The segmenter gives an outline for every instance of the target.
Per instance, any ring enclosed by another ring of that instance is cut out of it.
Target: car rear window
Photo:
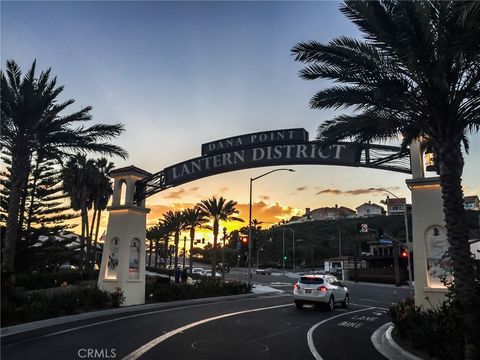
[[[301,277],[300,279],[300,283],[307,284],[323,284],[324,282],[325,281],[321,278],[307,277]]]

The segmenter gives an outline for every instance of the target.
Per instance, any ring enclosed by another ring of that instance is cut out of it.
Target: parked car
[[[270,268],[267,268],[263,269],[256,269],[256,274],[267,275],[271,275],[272,273],[272,269]]]
[[[206,271],[205,269],[200,267],[195,267],[197,268],[192,268],[192,274],[194,274],[203,275]]]
[[[335,303],[340,303],[345,308],[349,306],[349,292],[346,286],[340,282],[337,278],[331,275],[307,275],[301,277],[295,285],[293,293],[294,297],[294,303],[298,309],[302,309],[304,304],[324,305],[330,312],[334,309]]]
[[[58,270],[60,272],[66,272],[79,270],[77,266],[68,264],[63,264],[65,265],[61,265]]]
[[[212,273],[212,271],[210,270],[206,270],[208,271],[204,271],[203,276],[211,277]],[[215,273],[215,278],[220,278],[223,276],[220,273],[216,272]]]
[[[228,263],[219,263],[218,265],[217,263],[216,270],[221,272],[224,271],[228,273],[229,271],[230,273],[230,267]]]

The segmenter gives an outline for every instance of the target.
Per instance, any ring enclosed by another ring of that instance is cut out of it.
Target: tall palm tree
[[[84,256],[86,255],[88,265],[91,259],[91,238],[89,238],[89,225],[88,210],[93,206],[93,189],[95,185],[95,178],[96,172],[94,159],[87,159],[85,155],[78,154],[69,159],[62,172],[62,175],[64,187],[63,191],[69,196],[70,200],[71,208],[76,211],[80,211],[81,217],[81,248],[80,261],[84,267]],[[88,246],[85,254],[84,247],[85,242]]]
[[[193,263],[193,249],[195,234],[195,230],[198,226],[200,228],[205,227],[205,225],[209,220],[207,216],[204,211],[202,211],[198,206],[193,208],[185,209],[183,213],[186,225],[185,229],[189,230],[190,236],[190,240],[189,263],[189,268],[190,274],[192,273]]]
[[[15,249],[18,232],[20,205],[21,198],[31,170],[32,155],[41,149],[51,157],[60,159],[66,154],[79,151],[88,152],[98,152],[110,155],[118,155],[126,159],[127,153],[123,149],[106,141],[119,135],[123,132],[123,126],[119,124],[108,125],[104,124],[98,124],[88,127],[77,124],[91,120],[90,105],[72,114],[63,114],[64,110],[75,101],[71,99],[58,103],[58,98],[63,90],[63,86],[57,86],[55,78],[50,78],[50,69],[42,72],[36,77],[36,62],[34,61],[29,71],[22,77],[22,73],[19,67],[13,60],[8,60],[5,71],[0,72],[1,91],[2,97],[1,106],[0,145],[11,153],[11,172],[10,177],[11,187],[8,205],[8,214],[6,228],[4,254],[2,265],[2,272],[12,272],[14,268]]]
[[[213,228],[214,242],[213,246],[212,269],[212,278],[215,279],[215,273],[217,262],[217,242],[218,238],[219,228],[220,221],[238,221],[243,222],[243,219],[242,219],[233,215],[240,213],[235,207],[237,204],[237,202],[231,200],[227,201],[225,198],[221,197],[218,200],[215,196],[207,200],[203,200],[199,203],[197,205],[203,212],[213,220]]]
[[[308,65],[299,72],[301,77],[308,80],[319,79],[329,79],[341,84],[320,91],[311,99],[310,106],[317,109],[332,108],[353,108],[353,114],[341,115],[321,124],[318,131],[318,138],[327,144],[344,139],[352,139],[361,142],[402,138],[402,147],[406,148],[412,141],[427,139],[434,152],[438,166],[443,197],[443,206],[455,277],[455,286],[464,315],[463,319],[470,332],[467,342],[480,348],[480,338],[474,334],[480,327],[480,312],[474,310],[478,305],[479,294],[475,287],[474,266],[469,247],[461,179],[464,163],[462,148],[468,153],[468,135],[480,129],[480,3],[459,1],[346,1],[340,10],[364,33],[365,41],[347,37],[340,37],[323,44],[313,41],[297,44],[292,50],[296,60]]]
[[[182,211],[167,211],[164,215],[164,224],[168,227],[170,231],[174,233],[175,254],[174,261],[174,266],[176,270],[178,263],[178,248],[179,242],[180,232],[184,230],[186,225],[184,217]]]
[[[97,248],[99,229],[102,212],[107,208],[108,202],[113,193],[113,189],[109,174],[115,165],[105,158],[101,158],[94,161],[95,168],[92,187],[93,205],[94,212],[93,214],[89,238],[93,239],[92,264],[93,266],[96,261]],[[95,234],[93,235],[94,225],[95,227]]]
[[[154,251],[154,241],[155,243],[155,251],[156,255],[155,260],[155,268],[157,268],[158,245],[158,244],[160,237],[161,239],[160,231],[160,227],[159,225],[155,225],[148,228],[147,229],[146,234],[146,238],[149,242],[149,254],[147,263],[150,268],[151,266],[151,261],[152,255]]]

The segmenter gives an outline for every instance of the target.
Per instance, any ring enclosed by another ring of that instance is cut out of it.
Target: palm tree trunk
[[[480,329],[480,312],[478,306],[479,290],[475,283],[474,261],[471,255],[468,239],[468,229],[464,207],[463,192],[461,182],[464,161],[461,151],[460,141],[454,143],[450,142],[443,142],[439,152],[440,181],[442,189],[443,206],[446,222],[447,234],[450,247],[449,251],[453,264],[455,290],[461,309],[463,320],[467,328],[466,351],[466,359],[473,358],[471,346],[475,344],[480,350],[480,337],[478,337],[478,329]]]
[[[91,240],[89,236],[89,227],[88,210],[85,203],[84,208],[84,219],[86,246],[86,269],[90,271],[91,259]]]
[[[149,252],[148,263],[148,267],[151,267],[151,261],[153,249],[153,239],[150,239],[149,242]]]
[[[176,269],[178,265],[178,251],[179,239],[180,233],[177,231],[176,230],[174,239],[175,251],[174,264],[174,268]]]
[[[82,205],[81,210],[81,227],[80,246],[80,251],[79,260],[81,269],[84,270],[85,266],[85,255],[84,257],[85,251],[85,219],[84,208]]]
[[[29,161],[29,157],[26,149],[22,152],[16,156],[12,155],[11,175],[10,192],[8,202],[8,212],[5,239],[5,243],[3,251],[2,268],[2,272],[10,273],[14,271],[15,253],[18,233],[19,217],[20,203],[24,187],[28,178]]]
[[[99,228],[101,217],[101,215],[102,209],[98,209],[97,217],[96,222],[95,238],[94,242],[93,251],[93,264],[96,264],[97,250],[98,236],[99,232]]]
[[[193,249],[195,233],[195,228],[193,225],[190,229],[190,243],[189,262],[189,269],[190,275],[192,274],[193,262]]]
[[[155,262],[154,266],[157,271],[159,268],[159,239],[155,239]]]
[[[212,257],[212,279],[215,280],[215,276],[217,261],[217,249],[218,231],[219,225],[218,220],[214,220],[213,232],[214,234],[214,241]]]
[[[169,247],[169,236],[168,232],[165,236],[164,251],[165,266],[166,266],[168,261]]]

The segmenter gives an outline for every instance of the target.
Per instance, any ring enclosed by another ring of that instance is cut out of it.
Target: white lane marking
[[[348,315],[359,312],[375,309],[374,307],[369,307],[369,308],[352,311],[331,317],[320,322],[314,325],[308,330],[307,335],[307,342],[310,350],[312,354],[316,360],[324,360],[321,356],[317,351],[314,344],[313,337],[313,333],[317,327],[327,322],[336,318]]]
[[[190,329],[196,326],[209,322],[224,318],[252,312],[255,312],[280,308],[282,307],[293,306],[290,302],[289,304],[285,304],[267,307],[246,310],[230,313],[219,315],[214,317],[208,318],[191,323],[173,330],[154,339],[144,345],[123,358],[122,360],[132,360],[137,359],[144,354],[159,344],[171,337],[186,330]]]
[[[350,303],[350,305],[365,307],[370,307],[370,306],[359,304],[354,303]],[[378,307],[374,307],[374,308],[388,311],[389,310],[388,308]]]
[[[360,299],[358,300],[373,302],[382,303],[390,305],[394,303],[395,302],[388,302],[376,300],[370,299]]]
[[[253,299],[248,299],[230,300],[218,302],[207,303],[177,307],[166,309],[140,313],[97,322],[76,327],[39,336],[12,343],[4,346],[5,347],[9,346],[13,346],[21,344],[35,340],[45,338],[79,330],[86,328],[104,324],[123,320],[142,316],[168,312],[185,309],[200,307],[204,306],[221,304],[231,302],[245,301],[258,300],[259,298],[251,298]],[[278,295],[270,296],[269,295],[268,299],[286,296],[283,294]],[[260,299],[266,298],[261,296]]]

